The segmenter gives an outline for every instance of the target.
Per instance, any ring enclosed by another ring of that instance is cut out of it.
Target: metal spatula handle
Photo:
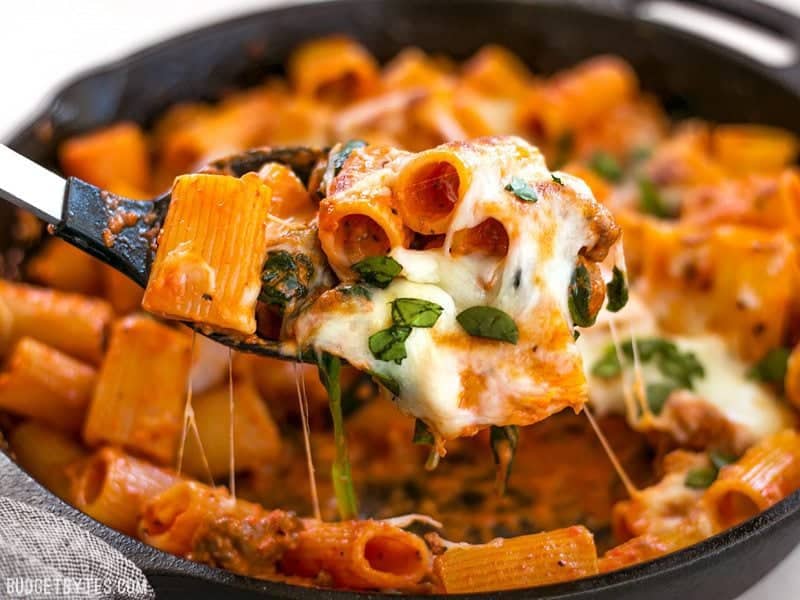
[[[62,219],[66,183],[64,179],[5,146],[0,143],[0,198],[31,212],[49,224],[58,224]]]

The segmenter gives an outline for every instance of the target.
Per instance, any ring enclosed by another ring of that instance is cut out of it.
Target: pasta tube
[[[383,185],[371,185],[386,174],[381,164],[399,155],[395,150],[382,146],[372,146],[353,150],[337,176],[332,180],[328,196],[320,203],[319,218],[319,237],[321,245],[332,267],[341,279],[353,279],[352,265],[371,256],[381,256],[387,254],[391,248],[406,246],[411,237],[395,207],[395,200],[389,190]],[[364,193],[354,194],[350,189],[361,185]]]
[[[711,146],[713,155],[731,174],[738,177],[744,173],[773,172],[781,170],[794,162],[797,156],[800,145],[796,136],[786,130],[760,125],[738,125],[718,125],[711,132]]]
[[[256,513],[261,507],[245,501],[233,499],[225,488],[214,488],[192,481],[181,481],[146,500],[138,526],[138,535],[145,542],[163,551],[178,555],[186,555],[192,550],[194,537],[198,529],[206,520],[234,515],[239,518]]]
[[[71,292],[89,295],[96,295],[102,290],[101,274],[101,263],[88,254],[58,238],[52,238],[46,242],[42,250],[29,260],[26,267],[26,274],[30,280],[41,285],[67,292]]]
[[[788,429],[766,437],[746,451],[738,461],[722,468],[717,479],[706,492],[704,500],[716,530],[723,530],[749,519],[778,502],[791,493],[800,488],[800,434],[794,430]]]
[[[287,574],[314,578],[324,571],[330,576],[336,586],[354,589],[384,589],[411,590],[431,571],[431,556],[427,546],[421,538],[389,524],[376,521],[355,521],[336,523],[325,523],[307,521],[305,530],[298,534],[295,546],[287,550],[281,562],[281,570]]]
[[[149,500],[144,507],[139,525],[139,536],[148,543],[162,550],[213,566],[228,569],[240,574],[271,579],[283,578],[277,571],[277,564],[286,549],[295,545],[297,533],[303,528],[302,521],[291,513],[279,510],[269,511],[257,504],[233,498],[225,488],[214,488],[195,482],[186,481],[178,483]]]
[[[123,187],[129,197],[147,199],[150,180],[149,154],[144,134],[138,125],[128,122],[124,122],[90,133],[69,139],[59,148],[59,158],[65,173],[83,179],[99,187],[123,193]]]
[[[143,291],[140,286],[124,275],[115,269],[107,265],[103,264],[100,269],[100,273],[102,281],[103,293],[113,308],[116,314],[121,316],[129,314],[140,310],[143,296]]]
[[[9,444],[17,463],[30,475],[52,492],[64,500],[70,501],[70,480],[67,473],[68,465],[86,456],[86,452],[82,446],[71,437],[36,421],[25,421],[13,429],[9,436]]]
[[[592,534],[584,526],[575,526],[548,532],[505,539],[500,538],[487,544],[455,546],[436,558],[435,569],[447,593],[470,593],[525,588],[571,580],[592,575],[598,572],[597,554]]]
[[[176,180],[168,213],[162,230],[158,249],[143,300],[143,308],[164,317],[201,323],[224,329],[252,335],[256,331],[255,308],[261,285],[260,276],[267,249],[267,220],[270,207],[271,193],[254,172],[239,179],[227,176],[202,174],[182,176]]]
[[[17,343],[8,359],[4,372],[0,373],[0,408],[13,413],[44,421],[56,428],[75,432],[80,429],[98,376],[95,369],[31,338],[25,337]]]
[[[635,74],[629,65],[620,58],[612,56],[600,56],[588,60],[568,70],[561,72],[543,85],[533,89],[530,99],[523,106],[521,116],[522,124],[535,135],[550,140],[556,139],[568,132],[585,126],[609,113],[615,107],[630,99],[637,90],[638,84]]]
[[[272,193],[270,212],[277,217],[283,219],[291,219],[308,220],[315,215],[315,207],[312,202],[310,194],[296,174],[288,166],[278,163],[266,163],[259,172],[260,179],[271,189]]]
[[[397,208],[404,223],[415,232],[426,234],[438,234],[446,232],[456,205],[469,187],[471,180],[471,169],[465,157],[452,148],[438,148],[420,153],[403,167],[399,173],[395,186]]]
[[[352,40],[342,36],[330,36],[305,43],[295,50],[289,59],[288,76],[293,87],[300,95],[335,104],[342,104],[372,93],[377,89],[379,82],[379,75],[377,63],[367,50]]]
[[[29,336],[82,360],[95,364],[99,363],[103,355],[108,327],[113,316],[113,310],[106,301],[89,297],[0,280],[0,300],[7,308],[10,315],[10,330],[6,338],[7,344],[11,344],[23,337]],[[10,346],[0,349],[6,351]]]
[[[76,507],[95,519],[130,536],[135,533],[144,501],[151,497],[160,493],[180,480],[179,476],[172,471],[155,466],[145,461],[133,457],[121,450],[109,446],[99,450],[84,460],[80,460],[69,467],[69,474],[71,482],[71,501]]]
[[[183,424],[183,415],[187,379],[191,365],[191,339],[186,332],[174,329],[143,315],[132,315],[116,322],[113,327],[108,352],[100,369],[97,383],[83,430],[84,439],[89,444],[111,443],[147,456],[163,464],[171,464],[175,457]]]

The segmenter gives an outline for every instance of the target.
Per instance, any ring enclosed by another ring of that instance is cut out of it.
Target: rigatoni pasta
[[[585,527],[575,526],[569,528],[526,536],[497,540],[480,546],[454,546],[436,559],[435,568],[446,592],[451,593],[481,592],[532,587],[594,575],[598,572],[597,555],[592,534]]]
[[[135,199],[147,199],[150,180],[150,166],[146,139],[142,130],[134,123],[126,122],[101,130],[70,139],[61,146],[59,158],[65,169],[72,175],[94,183],[98,186]]]
[[[76,432],[81,428],[98,374],[94,368],[33,339],[25,337],[19,340],[12,350],[0,375],[0,408],[15,414],[26,416],[43,421],[54,427]]]
[[[71,501],[71,482],[68,470],[70,465],[84,458],[88,453],[75,437],[34,420],[28,420],[14,427],[8,438],[9,445],[16,461],[35,479],[65,501]]]
[[[199,174],[180,177],[174,185],[169,209],[159,241],[159,245],[142,305],[146,310],[172,318],[203,323],[251,335],[256,329],[255,310],[260,284],[260,273],[267,251],[266,228],[272,193],[255,174],[247,174],[241,179],[220,175]],[[223,229],[218,228],[218,223],[226,223]]]
[[[304,531],[298,534],[295,546],[287,550],[281,561],[281,569],[288,574],[313,578],[322,573],[329,574],[337,586],[355,589],[372,589],[376,588],[406,590],[412,590],[430,570],[431,556],[426,544],[418,537],[389,524],[367,520],[355,522],[329,523],[306,522]]]
[[[102,286],[100,273],[101,265],[97,260],[64,241],[57,238],[47,240],[42,250],[26,264],[26,273],[29,279],[38,284],[59,290],[89,295],[94,295],[100,293]]]
[[[704,499],[714,524],[719,529],[725,529],[755,516],[791,493],[800,488],[800,436],[795,430],[786,430],[765,438],[752,447],[736,462],[722,469],[718,479],[707,491]]]
[[[26,335],[78,358],[94,364],[100,363],[105,349],[107,332],[113,316],[111,306],[104,300],[22,284],[11,283],[3,280],[0,284],[0,299],[7,309],[8,323],[5,339],[6,345],[2,350],[5,355],[10,349],[10,345]]]
[[[118,445],[132,452],[146,456],[160,464],[171,465],[175,458],[182,429],[187,378],[191,364],[191,338],[188,332],[164,325],[145,315],[132,315],[116,321],[112,328],[108,352],[99,370],[98,379],[83,428],[83,438],[91,446],[107,443]]]
[[[121,450],[111,447],[104,447],[84,459],[80,459],[68,467],[70,480],[70,497],[73,504],[93,518],[111,527],[130,535],[135,533],[138,521],[144,502],[179,481],[179,476],[170,470],[158,467],[146,461],[134,457]]]
[[[311,41],[301,46],[293,53],[288,68],[288,78],[298,94],[335,104],[347,102],[371,93],[378,87],[378,70],[376,60],[359,45],[348,38],[334,36]]]

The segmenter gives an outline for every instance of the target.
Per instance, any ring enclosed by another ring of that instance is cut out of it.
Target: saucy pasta
[[[609,572],[680,550],[753,517],[800,488],[800,327],[798,138],[788,132],[758,125],[673,120],[620,57],[598,56],[555,74],[532,73],[515,55],[497,45],[483,48],[462,64],[410,47],[383,66],[354,40],[335,35],[298,46],[288,61],[286,73],[212,103],[185,103],[168,109],[148,132],[128,121],[70,139],[59,148],[62,170],[123,196],[146,199],[172,189],[171,205],[157,239],[150,281],[145,291],[60,240],[48,238],[25,264],[23,281],[0,280],[0,404],[9,447],[19,464],[60,497],[99,521],[170,553],[249,576],[307,586],[409,593],[461,593],[533,587]],[[327,147],[309,175],[286,162],[266,162],[247,174],[233,173],[218,159],[253,147]],[[292,342],[305,365],[234,352],[190,331],[180,321],[237,334]]]

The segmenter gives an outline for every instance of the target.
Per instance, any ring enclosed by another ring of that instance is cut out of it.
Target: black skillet
[[[62,89],[43,111],[8,142],[12,148],[55,170],[57,144],[69,136],[122,119],[148,124],[169,105],[188,99],[213,99],[233,87],[251,85],[280,70],[289,50],[303,40],[338,31],[356,37],[384,61],[409,44],[463,59],[485,43],[502,43],[517,53],[538,72],[551,72],[598,53],[611,52],[623,56],[635,66],[645,88],[657,94],[670,109],[719,121],[748,121],[772,124],[800,133],[800,65],[778,70],[693,35],[640,19],[637,10],[644,0],[573,0],[560,2],[527,0],[338,0],[277,9],[221,23],[165,42],[118,62],[83,75]],[[626,570],[569,583],[528,590],[475,595],[481,598],[538,598],[580,600],[667,600],[726,600],[740,594],[774,567],[800,540],[800,493],[796,493],[749,522],[682,551]],[[132,559],[147,575],[160,599],[193,597],[322,599],[327,598],[378,598],[377,594],[358,594],[307,589],[241,577],[169,556],[103,526],[56,499],[0,452],[0,491],[78,522]],[[800,19],[749,0],[695,0],[695,4],[717,9],[800,43]],[[0,204],[0,247],[7,247],[11,239],[12,212]]]

